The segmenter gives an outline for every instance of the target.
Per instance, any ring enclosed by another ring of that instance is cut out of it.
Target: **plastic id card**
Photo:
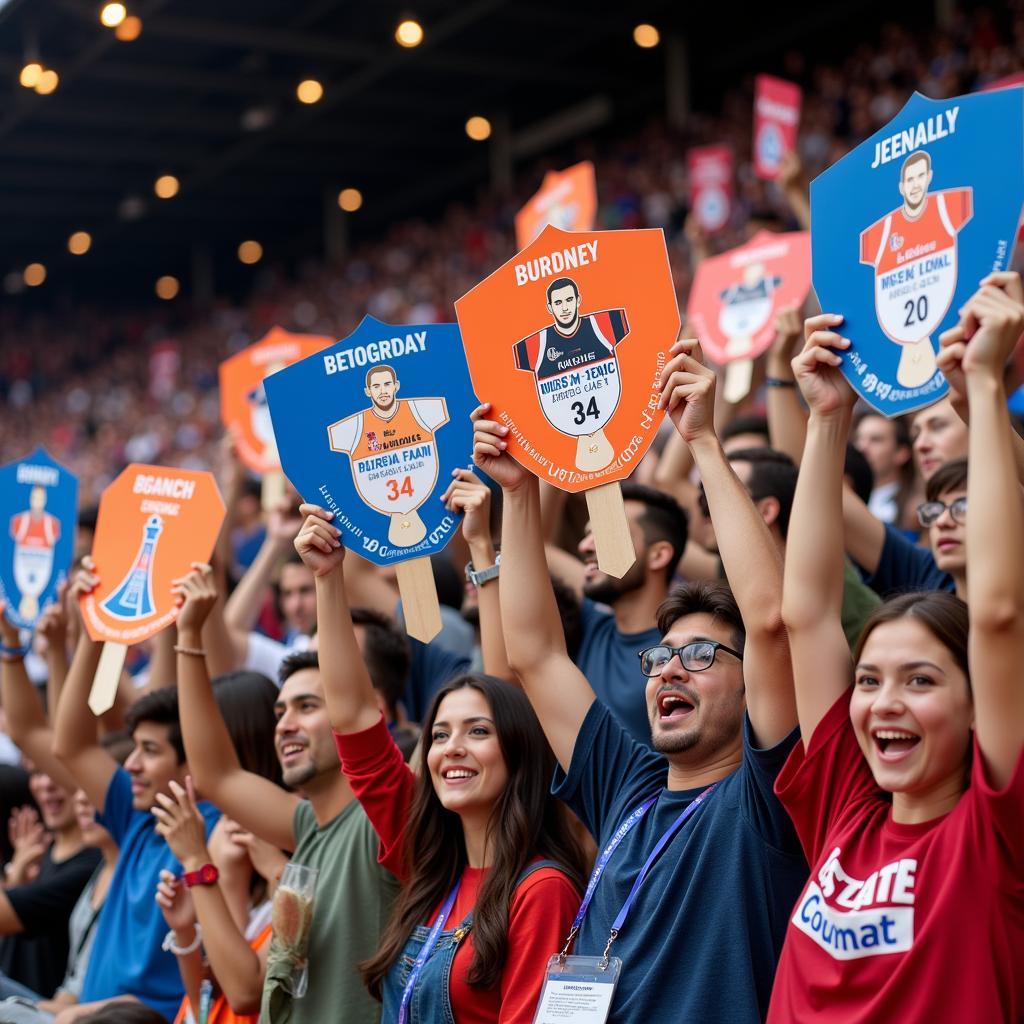
[[[569,956],[562,960],[557,954],[549,959],[543,988],[533,1024],[604,1024],[608,1017],[621,969],[621,958],[610,957],[605,968],[601,970],[602,958],[594,956]]]

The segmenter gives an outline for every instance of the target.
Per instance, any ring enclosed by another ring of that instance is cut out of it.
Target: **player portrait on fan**
[[[603,431],[617,408],[621,393],[621,384],[615,347],[628,335],[629,329],[625,309],[614,309],[585,314],[581,313],[581,292],[571,277],[555,279],[546,289],[546,307],[554,321],[516,344],[513,349],[516,368],[534,373],[540,407],[547,421],[558,431],[578,439],[576,467],[587,472],[602,469],[612,461],[613,450]]]
[[[54,562],[54,550],[61,534],[60,519],[45,511],[47,496],[46,487],[36,485],[31,488],[29,495],[29,508],[13,516],[10,522],[10,534],[14,541],[13,558],[13,572],[15,581],[21,593],[18,612],[24,619],[33,619],[39,614],[39,598],[46,588],[50,580]]]
[[[731,285],[720,293],[721,305],[718,325],[727,339],[726,354],[729,359],[749,357],[754,336],[766,325],[773,312],[775,291],[783,281],[781,277],[768,274],[763,263],[755,262],[744,268],[741,280]]]
[[[397,398],[401,385],[394,368],[380,363],[366,371],[364,393],[371,402],[370,407],[328,426],[330,449],[349,455],[355,487],[364,502],[376,511],[391,517],[388,539],[394,545],[408,548],[424,539],[427,530],[415,510],[431,495],[437,481],[439,466],[435,434],[449,419],[444,398],[421,398],[402,400]]]
[[[938,369],[931,337],[945,316],[954,297],[957,281],[957,235],[973,214],[972,188],[966,187],[929,192],[933,174],[932,159],[929,153],[921,149],[910,154],[901,165],[898,187],[903,204],[863,231],[860,238],[861,262],[875,267],[875,304],[879,326],[890,339],[903,347],[897,371],[897,382],[904,387],[918,387],[929,381]]]

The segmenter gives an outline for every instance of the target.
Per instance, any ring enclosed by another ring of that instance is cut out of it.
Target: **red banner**
[[[714,233],[725,226],[730,217],[732,200],[732,152],[728,145],[712,145],[688,150],[688,163],[690,194],[690,205],[699,225],[707,232]]]
[[[762,74],[757,76],[755,93],[753,150],[755,174],[762,179],[773,180],[777,177],[784,156],[795,149],[801,108],[802,94],[800,87],[787,81],[771,76]]]

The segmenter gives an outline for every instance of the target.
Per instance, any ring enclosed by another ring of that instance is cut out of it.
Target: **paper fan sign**
[[[761,231],[743,246],[703,261],[697,269],[688,304],[688,317],[693,322],[705,353],[715,362],[726,367],[724,397],[731,403],[739,402],[750,390],[754,360],[769,347],[773,339],[775,315],[783,308],[802,305],[807,296],[811,282],[810,236],[807,232],[775,233]]]
[[[634,230],[570,233],[548,226],[536,240],[455,303],[474,386],[482,401],[491,402],[494,417],[509,428],[509,453],[534,474],[568,492],[586,492],[602,570],[620,577],[635,560],[617,482],[627,477],[646,452],[661,421],[657,379],[679,330],[679,314],[662,230]]]
[[[708,234],[716,233],[728,223],[732,212],[733,175],[732,152],[729,146],[720,144],[690,149],[687,155],[689,184],[690,206],[698,224]]]
[[[330,509],[346,546],[376,564],[396,567],[408,633],[426,642],[441,630],[440,610],[428,557],[442,550],[455,532],[462,517],[447,511],[439,499],[456,468],[468,465],[472,455],[471,413],[476,403],[457,326],[451,323],[393,327],[367,315],[352,334],[327,349],[277,373],[265,383],[284,470],[304,499]]]
[[[100,582],[96,589],[81,598],[81,613],[90,638],[105,644],[88,704],[95,714],[101,714],[113,704],[127,646],[146,640],[173,622],[179,613],[171,582],[189,573],[192,562],[209,560],[226,510],[213,476],[208,472],[130,463],[101,495],[92,555]]]
[[[547,173],[539,190],[516,215],[515,224],[517,247],[521,249],[530,243],[549,224],[564,230],[585,231],[593,229],[597,210],[597,190],[594,166],[590,161],[584,161],[562,171],[551,171]]]
[[[935,101],[916,93],[890,123],[813,181],[811,188],[813,283],[823,310],[845,315],[842,331],[853,343],[843,355],[843,372],[859,395],[882,414],[892,417],[930,405],[944,396],[949,387],[935,363],[940,334],[956,323],[959,310],[989,272],[1005,269],[1011,257],[1024,200],[1024,89],[1017,87]]]
[[[266,508],[275,505],[284,494],[284,483],[278,451],[267,403],[264,382],[266,377],[327,347],[334,340],[326,336],[292,334],[275,326],[266,336],[221,363],[219,370],[222,421],[235,440],[239,457],[245,466],[264,478],[263,503]]]
[[[42,447],[30,455],[0,468],[0,596],[6,605],[3,615],[19,629],[33,629],[45,608],[55,600],[57,588],[67,577],[74,553],[77,512],[78,480],[69,471],[51,458]]]
[[[762,179],[773,180],[778,177],[783,158],[795,149],[802,102],[802,92],[799,86],[785,80],[763,74],[756,77],[755,90],[753,150],[755,174]]]

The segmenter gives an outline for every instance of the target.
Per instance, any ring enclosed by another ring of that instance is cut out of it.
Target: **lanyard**
[[[398,1024],[405,1024],[408,1006],[417,980],[452,910],[461,884],[461,878],[456,882],[445,901],[413,965],[403,991],[398,1018]]]
[[[715,782],[686,806],[660,838],[638,874],[628,895],[613,923],[608,941],[602,957],[602,963],[607,967],[609,950],[618,936],[641,888],[656,860],[689,818],[716,787]],[[603,851],[593,871],[584,899],[573,923],[571,931],[560,957],[564,960],[588,910],[599,880],[614,852],[628,833],[657,800],[657,795],[650,798],[633,811],[620,825]]]

